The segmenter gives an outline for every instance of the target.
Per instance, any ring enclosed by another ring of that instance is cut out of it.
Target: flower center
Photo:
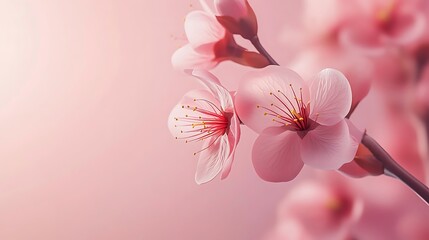
[[[382,25],[386,25],[390,22],[394,12],[396,4],[396,1],[394,0],[390,0],[386,5],[376,12],[376,18]]]
[[[213,103],[204,99],[194,99],[194,102],[199,102],[202,107],[199,107],[187,105],[182,105],[185,114],[184,117],[175,117],[176,124],[173,126],[180,129],[180,136],[176,136],[176,139],[184,140],[186,143],[206,140],[213,137],[208,146],[193,154],[195,155],[211,147],[217,140],[221,136],[226,133],[229,125],[229,119],[224,111],[223,111]]]
[[[302,88],[299,88],[299,98],[296,93],[291,83],[290,85],[291,91],[293,95],[293,100],[289,97],[283,92],[281,90],[277,90],[278,93],[270,92],[270,96],[272,96],[274,101],[270,105],[269,107],[259,105],[256,107],[265,110],[264,115],[267,116],[272,117],[272,121],[283,125],[287,127],[291,130],[300,131],[306,130],[310,127],[309,110],[308,103],[307,105],[303,103],[302,94]]]

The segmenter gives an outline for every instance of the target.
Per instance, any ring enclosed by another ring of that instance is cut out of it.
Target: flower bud
[[[253,10],[249,4],[247,0],[215,0],[215,7],[218,14],[217,18],[220,24],[221,24],[231,33],[240,35],[246,39],[251,39],[257,35],[257,21],[256,16]]]

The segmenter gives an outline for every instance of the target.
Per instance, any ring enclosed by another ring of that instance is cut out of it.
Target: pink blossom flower
[[[184,69],[211,69],[221,62],[227,60],[233,61],[243,65],[259,68],[267,66],[269,64],[267,59],[261,55],[255,52],[248,51],[236,43],[231,33],[224,28],[217,20],[207,7],[205,11],[195,11],[191,12],[186,16],[185,23],[185,32],[189,43],[176,51],[172,57],[172,63],[175,68],[183,70]]]
[[[381,51],[385,48],[391,46],[397,46],[413,48],[424,38],[425,31],[427,28],[427,19],[423,7],[424,1],[416,0],[369,0],[365,1],[356,1],[356,12],[360,13],[355,15],[353,19],[349,21],[346,27],[341,30],[340,37],[342,42],[358,49],[367,49],[376,53]]]
[[[265,240],[318,239],[401,239],[428,239],[429,233],[426,220],[429,216],[429,212],[426,204],[421,199],[395,179],[387,177],[367,178],[357,181],[335,173],[325,172],[311,175],[317,177],[294,186],[287,194],[278,207],[276,226],[267,234]]]
[[[221,86],[219,80],[213,75],[206,71],[200,70],[193,70],[192,75],[198,78],[201,82],[209,90],[195,90],[188,92],[174,108],[170,114],[168,123],[170,131],[178,140],[182,140],[187,143],[194,142],[203,142],[203,148],[193,154],[195,155],[199,154],[198,164],[195,179],[198,184],[205,183],[212,180],[217,175],[221,172],[221,179],[226,178],[230,172],[234,157],[235,150],[240,137],[240,123],[235,111],[232,96],[225,88]]]
[[[283,235],[283,239],[324,239],[328,240],[335,239],[346,239],[350,227],[359,220],[363,210],[363,203],[350,186],[342,182],[343,178],[337,178],[330,174],[331,179],[317,179],[320,181],[307,181],[299,184],[286,193],[287,195],[278,208],[278,219],[276,235]],[[294,238],[289,234],[292,232],[300,237]],[[289,231],[281,231],[283,229]]]
[[[288,69],[275,66],[270,66],[260,71],[253,72],[244,77],[240,84],[236,97],[236,108],[242,122],[249,127],[260,134],[253,147],[252,156],[254,168],[259,176],[264,180],[274,182],[288,181],[294,178],[300,171],[304,163],[313,167],[324,169],[337,169],[343,164],[352,160],[357,150],[357,144],[349,132],[349,122],[344,119],[350,109],[352,98],[350,86],[344,75],[335,69],[325,69],[309,82],[305,82],[299,75]]]
[[[217,13],[217,18],[220,23],[229,31],[234,34],[238,34],[247,39],[251,39],[257,35],[258,26],[257,25],[257,19],[255,14],[253,10],[247,0],[215,0],[215,6]]]

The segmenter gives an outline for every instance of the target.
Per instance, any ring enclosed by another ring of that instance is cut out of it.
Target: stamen
[[[274,117],[271,121],[287,126],[293,125],[296,131],[300,131],[308,129],[309,125],[308,116],[309,118],[309,111],[307,111],[307,105],[304,104],[303,97],[303,89],[299,87],[299,95],[295,90],[292,84],[289,84],[290,90],[294,101],[287,95],[281,90],[277,90],[278,95],[272,92],[269,92],[270,96],[273,96],[276,102],[280,104],[271,103],[269,107],[258,105],[257,104],[257,108],[264,109],[263,116],[269,116]]]
[[[194,102],[199,102],[200,106],[182,105],[181,108],[187,113],[178,117],[174,117],[174,120],[178,122],[178,124],[173,125],[178,128],[180,135],[175,137],[174,139],[183,140],[187,143],[207,140],[211,138],[211,143],[206,147],[193,154],[195,155],[213,146],[213,145],[219,137],[226,133],[229,124],[229,120],[222,109],[212,102],[205,99],[193,99]]]

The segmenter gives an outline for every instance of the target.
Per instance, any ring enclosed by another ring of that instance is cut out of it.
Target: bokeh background
[[[82,0],[71,1],[41,0],[17,0],[13,1],[0,1],[0,239],[9,240],[102,239],[259,239],[275,221],[274,214],[278,202],[284,195],[289,184],[271,184],[261,181],[254,172],[250,159],[250,150],[255,136],[246,129],[231,176],[225,181],[216,180],[203,186],[196,185],[193,178],[197,160],[192,154],[192,147],[177,143],[167,130],[168,113],[184,93],[193,88],[200,87],[195,81],[171,67],[170,58],[174,50],[186,43],[183,31],[183,19],[189,11],[200,8],[198,1]],[[290,1],[272,0],[268,9],[265,1],[254,1],[254,7],[262,23],[269,26],[260,29],[260,36],[268,49],[277,45],[282,23],[295,14],[287,7]],[[242,69],[225,62],[219,72],[228,71],[229,85],[234,86]],[[281,50],[274,55],[282,55]]]

